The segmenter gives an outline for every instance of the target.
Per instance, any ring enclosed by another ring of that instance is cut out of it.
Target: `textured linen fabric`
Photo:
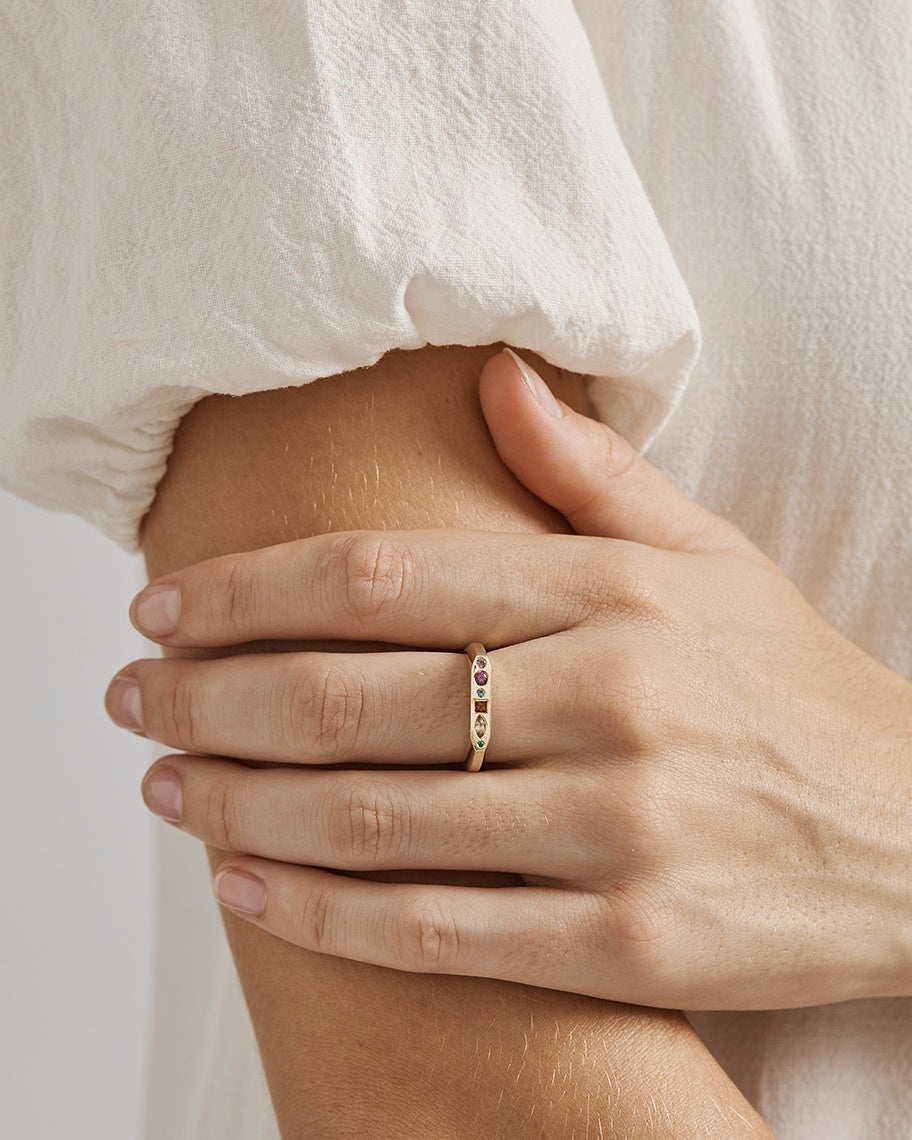
[[[912,225],[912,8],[903,0],[598,0],[485,4],[153,3],[139,11],[108,3],[13,5],[0,15],[2,296],[2,478],[24,495],[86,514],[127,546],[161,472],[175,421],[200,395],[298,384],[376,360],[387,348],[504,340],[589,375],[596,415],[625,432],[688,493],[733,520],[790,574],[826,619],[898,672],[912,677],[912,618],[907,597],[912,561]],[[202,853],[185,837],[162,828],[164,882],[148,1140],[276,1140],[278,1135],[237,981],[226,962]],[[692,1014],[697,1030],[782,1140],[892,1140],[912,1136],[912,1000],[894,998],[799,1010]]]
[[[692,305],[615,127],[587,38],[569,0],[477,0],[457,6],[380,0],[286,0],[252,5],[244,0],[158,0],[142,5],[15,1],[0,14],[0,247],[4,251],[0,337],[3,378],[0,483],[42,505],[78,511],[130,550],[164,469],[176,425],[195,401],[210,393],[238,394],[302,383],[373,363],[391,348],[507,341],[601,378],[592,398],[644,444],[673,405],[697,355],[697,327]]]

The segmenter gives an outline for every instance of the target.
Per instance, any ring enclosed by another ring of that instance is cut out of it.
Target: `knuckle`
[[[655,575],[648,572],[649,568],[643,565],[641,559],[627,559],[625,565],[614,577],[608,588],[603,608],[603,613],[607,610],[613,620],[622,619],[637,628],[667,628],[670,616]]]
[[[367,782],[350,783],[326,815],[330,848],[341,865],[353,870],[377,869],[392,861],[407,842],[405,827],[406,817],[390,793]]]
[[[600,425],[601,429],[598,433],[598,442],[596,446],[596,466],[600,477],[576,499],[564,513],[569,517],[590,509],[594,502],[605,495],[604,485],[607,480],[618,481],[622,479],[635,468],[640,461],[640,456],[628,441],[604,425]]]
[[[602,424],[600,434],[600,470],[609,478],[613,480],[621,479],[631,472],[642,460],[639,454],[626,438]]]
[[[641,873],[652,873],[663,864],[673,846],[676,820],[669,790],[660,776],[651,769],[638,770],[625,782],[624,793],[626,816],[625,820],[628,840],[627,850],[630,863]]]
[[[590,671],[586,683],[580,686],[577,696],[579,723],[589,723],[594,730],[596,740],[603,748],[606,742],[624,759],[656,758],[665,748],[667,727],[672,719],[673,696],[660,670],[640,657],[620,657],[609,670]]]
[[[673,913],[668,897],[657,880],[629,879],[615,884],[607,900],[610,915],[603,925],[602,937],[608,936],[611,953],[635,987],[652,991],[671,965],[669,951],[673,937]]]
[[[219,610],[216,616],[219,625],[223,624],[228,629],[250,629],[256,624],[256,595],[253,578],[249,574],[244,572],[238,560],[233,560],[219,570],[220,581],[216,581],[207,593]]]
[[[332,935],[333,929],[334,895],[331,889],[323,887],[308,892],[302,900],[296,915],[299,935],[299,944],[306,948],[319,952],[331,953],[333,945]]]
[[[241,795],[239,785],[234,781],[222,778],[217,780],[208,788],[203,805],[205,833],[208,841],[218,848],[228,852],[245,851],[248,845],[243,836]]]
[[[344,605],[349,615],[360,625],[369,626],[390,611],[396,612],[409,605],[425,579],[422,557],[418,551],[402,541],[380,533],[360,532],[347,537],[337,548]]]
[[[667,719],[667,698],[661,680],[643,666],[631,671],[624,680],[621,696],[621,704],[626,713],[623,720],[622,735],[626,753],[634,757],[653,757],[663,744],[663,727]]]
[[[322,662],[317,671],[297,668],[293,674],[291,698],[287,703],[291,719],[287,734],[294,748],[305,753],[316,753],[328,760],[343,760],[355,754],[361,734],[365,703],[363,680],[354,674],[346,663],[331,661]]]
[[[201,721],[201,704],[202,696],[199,684],[192,669],[165,669],[155,698],[148,710],[143,706],[148,720],[157,713],[163,739],[191,752],[205,752],[202,738]]]
[[[601,556],[588,579],[581,582],[579,588],[581,595],[591,608],[592,616],[609,622],[613,625],[620,621],[634,628],[650,632],[665,631],[678,626],[673,604],[677,593],[671,580],[665,552],[631,544],[627,546],[618,545],[613,548],[611,559]]]
[[[567,606],[573,605],[577,611],[572,620],[575,625],[601,616],[607,607],[607,600],[610,596],[611,578],[606,572],[604,539],[595,540],[602,545],[597,546],[583,536],[577,536],[581,540],[568,549],[560,581],[555,584],[555,599]]]
[[[454,916],[429,899],[405,907],[400,927],[398,953],[407,967],[419,972],[452,972],[458,970],[461,961],[464,941]]]
[[[611,781],[595,773],[590,781],[588,801],[580,810],[577,817],[577,830],[587,847],[598,854],[601,862],[615,867],[614,875],[624,880],[633,877],[637,879],[666,870],[676,856],[682,814],[679,810],[673,793],[665,779],[648,764],[618,772]]]

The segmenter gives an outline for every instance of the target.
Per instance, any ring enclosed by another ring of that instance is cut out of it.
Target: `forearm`
[[[283,1135],[332,1137],[567,1136],[587,1134],[624,1137],[765,1135],[750,1110],[679,1015],[621,1006],[571,994],[476,978],[409,974],[302,951],[226,914],[226,927],[253,1019]],[[254,548],[329,530],[437,526],[508,530],[567,531],[566,521],[527,492],[500,463],[475,398],[478,371],[493,349],[431,348],[388,354],[376,367],[298,389],[202,402],[184,421],[143,537],[150,577],[215,554]],[[586,400],[578,378],[561,378],[534,357],[560,397],[582,410]],[[425,881],[516,883],[513,877],[428,874]],[[383,648],[346,643],[309,643],[301,648]]]

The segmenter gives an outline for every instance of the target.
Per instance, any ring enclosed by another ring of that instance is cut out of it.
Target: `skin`
[[[282,1134],[287,1137],[507,1137],[753,1137],[770,1135],[679,1014],[600,1001],[594,998],[494,979],[404,972],[324,954],[292,945],[224,910],[225,927],[251,1014]],[[499,459],[478,405],[477,375],[494,348],[449,347],[390,353],[373,367],[297,389],[201,401],[185,418],[141,539],[151,579],[205,559],[328,532],[364,528],[445,527],[546,534],[571,530],[564,517],[525,489]],[[279,642],[271,639],[218,647],[170,647],[168,655],[200,658],[295,649],[374,652],[397,645],[315,638]],[[363,871],[354,876],[366,881],[516,886],[517,876],[479,872]],[[568,404],[587,410],[580,379],[561,375],[533,356],[532,361]],[[217,868],[231,852],[209,847],[210,864]]]
[[[845,639],[813,610],[790,581],[732,525],[688,500],[616,437],[605,455],[606,428],[570,410],[555,420],[535,401],[508,357],[488,371],[481,399],[501,453],[528,427],[522,458],[534,454],[536,489],[569,510],[578,529],[603,536],[525,536],[442,530],[348,532],[212,563],[180,576],[181,619],[172,641],[203,645],[237,637],[337,635],[425,647],[414,653],[260,656],[229,664],[150,663],[128,671],[142,700],[147,732],[164,743],[200,752],[294,763],[357,762],[368,770],[253,772],[239,764],[176,759],[156,767],[144,785],[147,803],[160,809],[165,788],[182,792],[183,824],[191,834],[263,857],[224,865],[215,885],[220,898],[268,930],[311,949],[403,969],[489,976],[647,1005],[705,1009],[777,1008],[910,993],[912,972],[909,869],[912,826],[912,686]],[[497,735],[482,778],[454,771],[378,772],[375,765],[449,763],[466,751],[466,663],[455,656],[475,629],[485,630],[495,682]],[[518,873],[524,887],[498,891],[369,885],[325,870],[411,870],[426,867]],[[616,491],[624,480],[638,480],[635,511],[625,512]]]

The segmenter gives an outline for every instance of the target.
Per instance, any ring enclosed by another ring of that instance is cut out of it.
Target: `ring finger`
[[[105,705],[114,721],[171,747],[191,752],[297,764],[358,763],[435,765],[465,761],[469,746],[471,694],[467,657],[459,654],[411,651],[368,653],[301,652],[249,655],[202,661],[175,658],[134,662],[110,682]],[[553,664],[559,638],[573,636],[572,632],[496,650],[491,656],[488,696],[491,760],[500,763],[566,754],[583,743],[573,732],[579,718],[556,715]]]

